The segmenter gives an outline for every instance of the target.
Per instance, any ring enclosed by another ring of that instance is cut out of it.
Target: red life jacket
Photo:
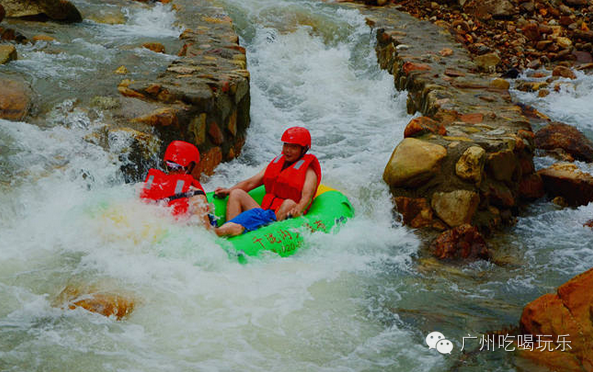
[[[189,206],[188,199],[192,194],[188,193],[192,185],[204,194],[204,190],[200,183],[188,174],[168,174],[156,169],[150,169],[148,173],[142,189],[140,197],[143,199],[158,201],[167,201],[168,206],[172,208],[173,215],[177,216],[186,214]]]
[[[311,166],[317,176],[317,184],[313,193],[314,196],[321,181],[321,168],[318,160],[313,154],[306,154],[284,170],[283,168],[285,161],[284,155],[279,155],[269,163],[264,174],[263,180],[265,187],[266,193],[262,201],[262,208],[277,211],[284,200],[290,199],[298,203],[300,202],[307,171]],[[305,213],[308,209],[307,206]]]

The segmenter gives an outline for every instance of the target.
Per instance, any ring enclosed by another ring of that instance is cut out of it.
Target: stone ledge
[[[125,97],[151,102],[131,120],[131,125],[140,123],[157,128],[165,146],[172,139],[182,139],[197,145],[202,155],[202,171],[209,175],[221,161],[233,159],[239,155],[245,140],[245,135],[249,122],[250,97],[249,90],[249,73],[246,69],[246,58],[245,49],[239,45],[239,39],[234,31],[231,19],[222,8],[215,6],[208,0],[174,0],[173,5],[178,18],[186,29],[179,38],[185,43],[178,54],[180,58],[171,63],[165,72],[161,74],[153,81],[124,81],[118,87],[118,91]]]
[[[508,82],[482,72],[487,61],[472,61],[470,55],[446,30],[426,21],[421,21],[389,5],[378,8],[349,2],[343,6],[355,7],[366,17],[368,25],[377,32],[376,53],[380,66],[394,76],[396,89],[408,91],[407,111],[411,114],[419,112],[428,117],[420,122],[433,124],[419,126],[418,119],[413,120],[406,129],[407,134],[446,151],[446,155],[440,159],[437,165],[431,163],[429,169],[424,169],[413,157],[393,156],[385,169],[384,178],[394,196],[412,201],[422,199],[434,208],[434,196],[450,195],[455,196],[455,191],[464,191],[478,196],[477,206],[468,202],[468,211],[441,211],[437,213],[423,213],[434,217],[452,213],[463,214],[469,222],[487,233],[498,228],[505,222],[512,222],[520,204],[540,193],[519,185],[541,188],[541,184],[533,185],[533,164],[534,142],[529,119],[523,115],[521,107],[512,103]],[[399,179],[396,174],[408,174],[407,166],[424,176],[421,183],[408,184]],[[424,226],[443,226],[442,217],[438,224],[425,221]],[[439,203],[445,205],[459,205],[452,200]],[[414,220],[416,216],[404,216],[404,220]],[[401,168],[395,174],[391,173],[395,167]],[[394,153],[398,153],[399,144]]]

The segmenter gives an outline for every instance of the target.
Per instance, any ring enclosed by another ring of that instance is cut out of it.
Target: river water
[[[406,93],[394,91],[392,76],[377,68],[373,35],[358,12],[315,1],[224,1],[247,51],[251,82],[251,125],[241,158],[218,167],[214,176],[201,180],[207,189],[230,185],[260,170],[280,149],[279,137],[288,126],[303,125],[312,131],[314,152],[323,164],[324,183],[345,192],[358,214],[335,235],[317,233],[307,237],[308,248],[289,258],[265,257],[243,266],[228,258],[210,233],[199,227],[175,224],[161,210],[137,202],[137,185],[125,184],[121,169],[129,138],[112,136],[103,147],[88,139],[109,125],[105,116],[86,105],[96,95],[110,95],[121,78],[111,72],[123,64],[134,74],[149,70],[155,74],[175,57],[148,52],[136,47],[146,41],[159,41],[174,52],[180,29],[169,6],[75,1],[85,15],[123,10],[124,25],[108,25],[87,21],[79,25],[46,25],[12,21],[11,26],[29,35],[42,29],[57,36],[60,44],[19,46],[20,60],[0,68],[0,73],[24,76],[41,96],[36,123],[0,122],[0,371],[264,371],[512,371],[535,368],[505,350],[480,351],[479,339],[484,333],[517,323],[524,305],[592,266],[591,233],[581,223],[593,216],[592,206],[561,210],[542,200],[525,212],[513,229],[493,239],[498,263],[441,264],[430,259],[417,236],[394,219],[388,190],[381,180],[383,168],[410,117],[405,111]],[[137,301],[133,313],[121,322],[79,309],[64,309],[56,299],[66,286],[88,286],[127,296]],[[591,100],[591,78],[580,74],[576,91],[551,95],[547,100],[532,102],[550,115],[590,131],[593,111],[582,104]],[[454,344],[451,356],[426,347],[425,336],[439,330]],[[463,336],[477,337],[464,345],[469,354],[460,352]],[[551,160],[537,158],[538,167]]]

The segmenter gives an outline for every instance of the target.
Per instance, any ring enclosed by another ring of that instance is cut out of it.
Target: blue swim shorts
[[[241,213],[241,214],[226,222],[232,222],[240,225],[244,227],[246,232],[252,231],[256,230],[261,227],[276,221],[276,216],[273,210],[265,210],[261,208],[254,208]]]

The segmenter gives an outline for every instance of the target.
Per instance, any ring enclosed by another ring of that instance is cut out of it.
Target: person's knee
[[[244,190],[240,189],[233,189],[229,194],[229,201],[238,201],[242,200],[245,196],[245,195],[249,195]]]

